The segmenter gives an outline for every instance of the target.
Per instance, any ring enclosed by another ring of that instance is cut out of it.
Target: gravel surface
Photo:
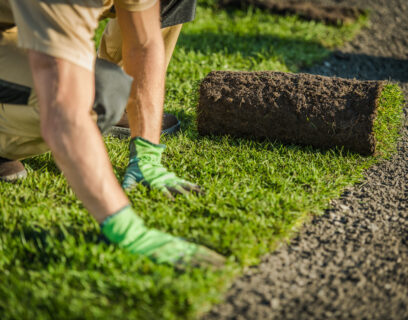
[[[215,307],[202,319],[404,319],[408,318],[408,122],[404,126],[397,153],[391,160],[380,163],[366,172],[364,182],[345,191],[341,199],[333,201],[329,210],[322,216],[313,218],[290,244],[285,244],[272,254],[265,256],[261,264],[251,269],[233,284],[226,296],[224,303]],[[351,5],[372,9],[370,28],[364,30],[352,41],[335,53],[321,65],[307,71],[316,74],[373,80],[388,79],[399,83],[408,98],[408,0],[353,0],[319,1],[315,2],[330,4]]]

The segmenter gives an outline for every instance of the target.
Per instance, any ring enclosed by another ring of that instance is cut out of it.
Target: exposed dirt
[[[349,6],[329,5],[314,3],[310,1],[299,1],[295,0],[291,1],[279,0],[219,0],[219,7],[236,7],[244,9],[250,5],[263,9],[275,14],[286,15],[296,15],[308,21],[313,20],[323,22],[327,24],[346,24],[354,22],[364,11],[356,7]]]
[[[379,98],[383,87],[383,81],[362,81],[350,79],[333,78],[308,74],[295,74],[269,71],[265,72],[240,72],[216,71],[211,73],[201,82],[198,110],[198,130],[200,134],[228,134],[238,137],[268,138],[288,143],[293,143],[324,148],[338,146],[366,155],[375,153],[376,141],[373,130],[374,121],[376,117]]]
[[[397,154],[389,160],[377,165],[366,172],[364,182],[346,191],[340,199],[332,202],[331,208],[323,216],[313,218],[291,242],[273,253],[264,257],[263,262],[238,279],[227,294],[225,303],[215,307],[204,319],[408,319],[408,126],[404,125]],[[308,71],[318,74],[363,79],[390,79],[399,83],[408,97],[408,2],[404,0],[356,0],[316,1],[320,3],[347,5],[355,5],[372,9],[372,26],[364,31],[354,40],[332,56],[323,64]]]

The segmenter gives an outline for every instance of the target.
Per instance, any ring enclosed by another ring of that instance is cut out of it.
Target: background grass
[[[198,82],[211,70],[275,70],[295,72],[324,58],[332,48],[351,38],[367,19],[362,17],[357,24],[341,27],[329,27],[318,23],[301,21],[296,17],[276,17],[255,10],[226,12],[215,10],[211,2],[198,6],[196,21],[185,26],[169,69],[167,85],[166,110],[175,113],[182,121],[182,134],[162,139],[169,146],[164,156],[164,164],[178,174],[203,186],[207,194],[202,197],[178,197],[173,203],[159,193],[140,186],[128,194],[136,210],[148,225],[208,246],[229,257],[229,266],[219,274],[195,269],[181,274],[166,266],[159,266],[141,257],[131,255],[99,240],[99,228],[77,199],[48,154],[25,161],[29,178],[15,184],[0,183],[0,269],[0,319],[191,319],[220,299],[224,289],[243,267],[257,263],[261,255],[272,250],[278,240],[290,235],[291,230],[309,215],[321,213],[331,199],[339,196],[344,187],[360,180],[364,169],[377,160],[338,150],[319,150],[265,141],[261,142],[220,137],[199,137],[194,124]],[[381,155],[386,156],[392,151],[397,131],[387,132],[387,122],[398,128],[402,97],[397,86],[388,86],[382,98],[382,120],[378,122],[379,138],[385,147]],[[106,143],[118,180],[122,179],[127,164],[128,142],[108,137]]]

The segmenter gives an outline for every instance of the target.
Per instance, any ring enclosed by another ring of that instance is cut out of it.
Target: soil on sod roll
[[[376,148],[376,140],[374,135],[373,126],[383,85],[381,81],[362,81],[327,77],[308,74],[296,74],[277,72],[238,72],[216,71],[210,73],[203,81],[200,88],[200,96],[198,110],[198,130],[200,134],[227,134],[237,137],[269,138],[287,143],[299,144],[325,148],[337,146],[366,155],[373,154]]]
[[[395,320],[408,319],[408,124],[406,120],[395,155],[368,170],[362,183],[347,190],[341,198],[332,202],[330,210],[306,224],[297,237],[273,253],[266,256],[258,267],[251,268],[231,287],[223,303],[215,307],[203,319],[207,320],[236,319],[346,319]],[[402,0],[310,0],[316,3],[346,5],[366,7],[371,10],[371,26],[321,64],[306,71],[317,74],[371,80],[390,80],[399,84],[408,100],[408,1]],[[407,120],[408,108],[406,104],[405,115]]]
[[[309,1],[287,1],[265,0],[220,0],[218,5],[222,8],[234,7],[244,9],[250,5],[270,12],[274,14],[287,15],[296,15],[303,19],[310,21],[313,20],[326,23],[327,24],[348,24],[356,21],[360,15],[364,14],[364,10],[355,7],[351,7],[327,5],[312,3]]]

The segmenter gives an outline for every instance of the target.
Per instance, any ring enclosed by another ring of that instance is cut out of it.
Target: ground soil
[[[236,7],[244,9],[250,5],[263,9],[275,14],[288,15],[286,14],[295,15],[306,20],[313,20],[323,22],[327,24],[346,24],[354,22],[365,11],[357,7],[349,6],[329,5],[322,3],[315,3],[308,1],[300,1],[294,0],[290,1],[284,0],[220,0],[219,5],[221,8]]]
[[[284,142],[325,148],[337,146],[366,155],[375,153],[376,141],[373,130],[379,99],[383,85],[383,81],[363,81],[352,79],[346,79],[301,73],[297,74],[270,71],[260,72],[242,72],[216,71],[211,73],[201,82],[198,110],[198,130],[200,134],[227,134],[237,137],[244,137],[267,138]]]
[[[322,216],[313,218],[289,244],[282,245],[277,251],[264,257],[260,265],[249,270],[233,284],[225,298],[225,302],[215,307],[203,319],[396,319],[408,319],[408,127],[405,123],[398,147],[398,154],[368,170],[362,183],[347,190],[340,199],[333,201],[329,210]],[[354,5],[372,10],[371,17],[372,25],[322,64],[308,71],[318,74],[363,79],[389,79],[399,83],[408,98],[408,2],[404,0],[337,0],[329,4]]]

